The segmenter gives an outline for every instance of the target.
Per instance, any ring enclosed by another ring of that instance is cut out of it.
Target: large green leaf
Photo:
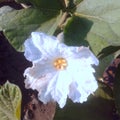
[[[113,99],[112,97],[112,93],[111,89],[106,86],[107,85],[99,84],[99,89],[96,91],[94,97],[93,95],[89,96],[88,100],[86,100],[88,101],[81,104],[79,103],[74,103],[70,101],[68,101],[66,106],[62,109],[57,108],[57,109],[54,120],[113,120],[112,112],[113,112],[114,103],[112,99]]]
[[[20,89],[15,85],[8,82],[7,82],[2,86],[0,86],[0,119],[3,120],[20,120],[21,114],[20,115],[21,111],[21,97],[22,99]]]
[[[60,1],[61,0],[16,0],[17,2],[24,3],[30,3],[35,7],[42,9],[49,9],[60,10],[62,7]]]
[[[77,7],[77,9],[75,15],[76,15],[82,18],[82,19],[85,18],[93,22],[93,26],[92,24],[91,28],[86,36],[86,39],[89,43],[92,49],[96,54],[100,52],[103,47],[106,47],[106,44],[111,45],[120,45],[120,11],[120,1],[118,0],[99,0],[84,0],[84,1],[80,3]]]
[[[82,45],[89,46],[95,54],[96,55],[97,55],[105,48],[109,46],[119,46],[120,44],[120,2],[119,0],[96,0],[84,0],[78,5],[77,6],[76,11],[74,14],[74,16],[70,19],[65,27],[64,31],[65,35],[65,43],[69,45],[78,45],[76,46]],[[100,60],[99,71],[99,76],[101,76],[106,67],[114,57],[114,55],[110,55],[102,60]],[[108,55],[104,56],[105,57]]]
[[[72,45],[73,47],[73,45],[77,46],[81,45],[90,46],[90,47],[96,55],[104,48],[108,46],[108,42],[104,40],[98,36],[93,36],[90,34],[89,36],[89,33],[94,23],[92,23],[94,22],[85,18],[81,18],[77,16],[73,16],[68,22],[66,26],[65,27],[64,31],[65,37],[65,43],[68,45]],[[89,37],[89,41],[88,39]]]
[[[48,33],[54,33],[57,27],[57,22],[60,21],[56,18],[59,17],[60,17],[58,11],[41,11],[37,9],[33,9],[29,8],[29,9],[18,10],[14,10],[14,11],[4,15],[0,16],[0,25],[2,29],[0,30],[3,30],[6,36],[12,45],[18,50],[22,50],[23,44],[25,40],[30,34],[31,32],[39,29],[41,31]]]
[[[66,44],[68,41],[72,41],[72,44],[75,44],[76,41],[76,45],[81,43],[83,44],[88,43],[88,44],[94,52],[96,55],[104,48],[111,45],[113,46],[116,45],[120,45],[120,19],[120,1],[118,0],[106,0],[108,1],[100,0],[84,0],[78,5],[74,16],[69,20],[67,25],[65,28],[65,36],[67,40]]]
[[[91,27],[93,23],[90,21],[84,18],[81,18],[74,16],[70,19],[69,19],[64,29],[64,31],[65,37],[64,35],[65,42],[67,45],[74,46],[84,45],[88,46],[89,44],[85,39],[85,38]]]

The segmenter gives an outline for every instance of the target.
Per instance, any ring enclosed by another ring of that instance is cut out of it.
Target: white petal
[[[77,60],[72,59],[68,61],[68,68],[67,68],[69,73],[71,76],[71,77],[73,80],[72,84],[70,85],[70,89],[69,98],[73,100],[73,102],[81,102],[81,103],[87,100],[87,97],[97,89],[98,87],[96,80],[93,74],[94,70],[92,67],[89,63],[83,61],[85,60],[81,59],[75,59]]]
[[[56,81],[57,74],[53,75],[53,77],[49,80],[49,84],[48,82],[47,85],[44,87],[42,87],[42,91],[40,93],[39,91],[38,98],[38,99],[44,103],[45,104],[48,102],[53,101],[54,101],[54,100],[51,95],[51,92],[47,92],[47,89],[49,85],[51,82],[52,81]],[[54,87],[54,86],[53,85],[53,87]]]
[[[79,53],[79,57],[83,57],[87,59],[90,64],[93,64],[98,65],[99,63],[98,59],[96,58],[94,54],[90,51],[88,47],[82,47],[84,46],[78,48]]]
[[[93,64],[98,65],[99,63],[98,59],[96,58],[94,54],[90,51],[88,47],[84,47],[83,46],[79,47],[64,47],[63,51],[64,49],[63,53],[65,57],[66,55],[66,58],[70,59],[68,58],[78,59],[82,59],[82,58],[86,59],[86,62],[90,63],[88,64]]]
[[[78,86],[77,83],[73,82],[70,86],[69,98],[74,102],[82,103],[86,101],[88,96],[88,94],[81,88],[83,87],[79,87],[81,89],[78,89]]]
[[[45,104],[47,104],[49,102],[53,101],[51,94],[49,94],[45,95],[46,90],[47,86],[46,85],[46,89],[45,86],[42,90],[42,92],[39,92],[38,95],[38,99]]]
[[[72,82],[69,87],[70,91],[69,90],[69,95],[68,95],[70,99],[74,102],[78,102],[81,96],[80,92],[77,90],[77,86],[78,86],[76,82]]]
[[[32,32],[31,36],[32,34],[32,40],[35,46],[41,51],[42,55],[46,57],[47,56],[53,57],[55,53],[56,54],[58,51],[57,46],[59,42],[56,38],[56,37],[46,35],[46,34],[39,32]]]
[[[35,89],[39,91],[41,88],[42,87],[44,87],[44,85],[49,83],[50,79],[54,76],[55,72],[56,72],[53,67],[49,62],[51,61],[47,60],[49,61],[45,60],[41,61],[43,60],[39,61],[33,63],[33,67],[29,68],[26,69],[24,73],[24,76],[26,76],[25,85],[26,88],[30,88]]]
[[[56,80],[51,80],[48,86],[46,94],[51,93],[51,95],[54,101],[57,101],[59,104],[60,108],[63,108],[66,103],[68,92],[69,94],[69,86],[72,81],[72,79],[68,76],[70,75],[67,75],[66,71],[60,71],[57,77],[56,76]]]
[[[25,53],[24,54],[27,60],[32,61],[34,61],[40,59],[41,55],[40,51],[38,51],[40,50],[36,48],[36,45],[35,47],[31,39],[27,39],[24,44],[25,46]]]

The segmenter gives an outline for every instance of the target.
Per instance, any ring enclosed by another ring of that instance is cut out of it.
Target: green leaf
[[[65,43],[69,45],[73,45],[78,46],[80,45],[89,46],[94,53],[96,55],[97,55],[105,48],[109,46],[120,46],[120,13],[120,1],[118,0],[106,0],[108,1],[102,0],[83,0],[77,7],[76,12],[75,12],[73,17],[70,19],[65,27],[64,31],[65,35]],[[97,70],[101,73],[97,73],[101,76],[106,67],[114,57],[114,55],[111,55],[109,56],[103,60],[100,60],[99,70]]]
[[[23,49],[23,44],[25,40],[26,39],[27,39],[31,32],[34,31],[39,30],[43,32],[50,33],[54,33],[57,27],[57,24],[60,18],[59,18],[60,16],[58,11],[41,11],[37,9],[32,9],[28,8],[30,9],[16,10],[14,11],[9,13],[2,16],[0,16],[0,25],[2,29],[3,30],[5,35],[13,46],[15,48],[20,51],[24,50]],[[58,17],[59,19],[56,18]]]
[[[92,22],[88,20],[83,18],[81,19],[78,17],[74,16],[70,19],[69,19],[64,29],[64,34],[65,44],[72,46],[78,46],[83,45],[88,46],[89,43],[85,40],[85,38],[90,29],[92,25]]]
[[[8,6],[4,6],[0,8],[0,16],[9,12],[13,11],[14,9]]]
[[[78,46],[82,45],[86,46],[90,46],[90,47],[95,54],[96,55],[104,48],[108,46],[108,44],[105,40],[101,40],[103,39],[97,36],[92,36],[91,34],[89,35],[89,33],[94,23],[91,21],[85,18],[81,18],[77,16],[73,16],[69,21],[68,19],[68,22],[65,27],[64,30],[65,38],[65,42],[67,45],[74,46]],[[86,40],[88,39],[88,35],[90,39],[91,40]]]
[[[65,25],[64,34],[64,41],[67,45],[74,46],[81,46],[81,45],[85,46],[89,46],[92,50],[96,56],[101,52],[99,51],[101,51],[108,46],[108,43],[107,42],[103,40],[98,38],[99,37],[93,38],[90,42],[92,43],[92,47],[90,43],[89,45],[89,41],[87,41],[87,34],[89,34],[89,32],[93,24],[93,22],[85,18],[81,18],[77,16],[73,16],[68,22],[66,26]],[[99,60],[99,65],[96,69],[97,77],[102,77],[103,73],[108,66],[114,58],[114,54],[110,55],[106,54],[109,55],[104,58]],[[111,51],[107,51],[108,53]]]
[[[21,97],[22,99],[21,95],[21,92],[19,88],[15,85],[8,82],[7,82],[2,86],[0,86],[0,119],[3,120],[20,120],[21,110]]]
[[[87,40],[87,35],[89,34],[89,30],[90,32],[92,25],[93,27],[93,22],[85,18],[81,18],[77,16],[73,16],[68,22],[64,29],[64,41],[67,45],[74,46],[81,46],[81,45],[85,46],[89,46],[91,48],[95,55],[96,55],[103,49],[108,46],[108,43],[100,38],[96,36],[97,37],[91,36],[92,38],[91,40]],[[101,60],[100,59],[99,66],[98,68],[97,66],[97,77],[102,77],[102,75],[105,69],[108,65],[109,63],[110,65],[111,59],[112,61],[114,57],[115,56],[111,55],[107,57]]]
[[[120,11],[120,1],[118,0],[99,0],[84,0],[84,1],[80,3],[77,7],[77,9],[75,15],[76,15],[83,19],[84,18],[89,20],[94,23],[93,24],[91,27],[91,28],[86,36],[86,40],[89,42],[90,46],[92,49],[96,54],[100,52],[101,50],[107,46],[112,45],[112,46],[116,45],[116,46],[120,45]]]
[[[97,97],[98,97],[109,100],[113,100],[113,92],[110,87],[103,83],[99,82],[98,81],[98,86],[99,86],[97,90],[96,90],[94,94],[96,98]]]
[[[97,55],[99,59],[101,59],[105,57],[118,51],[119,49],[120,51],[120,46],[109,46],[105,48]]]
[[[49,9],[47,10],[51,9],[56,10],[60,10],[62,8],[61,4],[59,0],[16,0],[17,2],[24,3],[31,3],[34,7],[42,9],[46,9],[44,10]]]
[[[117,69],[115,77],[114,86],[113,92],[114,94],[116,107],[118,111],[118,112],[120,116],[120,64],[119,64]]]
[[[105,85],[101,84],[99,84],[99,87],[97,91],[96,90],[94,97],[93,95],[89,96],[88,100],[86,100],[88,101],[81,104],[79,103],[74,103],[69,100],[68,101],[66,105],[63,109],[57,108],[56,113],[54,119],[55,120],[113,120],[112,112],[113,112],[114,103],[112,99],[113,99],[112,96],[112,90]]]
[[[14,9],[8,6],[3,6],[5,7],[1,7],[0,10],[0,16],[10,12]],[[1,26],[0,25],[0,30],[2,30]]]
[[[84,0],[74,0],[74,3],[77,5],[83,1]]]

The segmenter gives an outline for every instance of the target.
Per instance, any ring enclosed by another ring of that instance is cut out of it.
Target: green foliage
[[[120,24],[119,20],[120,16],[119,11],[120,13],[120,1],[118,0],[113,1],[111,0],[106,1],[102,0],[85,0],[78,4],[75,12],[73,17],[71,18],[70,19],[66,25],[64,30],[65,36],[65,43],[69,45],[82,45],[89,46],[95,54],[96,55],[101,55],[101,57],[105,57],[100,60],[99,68],[97,68],[98,73],[98,76],[102,76],[103,73],[105,69],[113,59],[114,58],[114,54],[113,53],[120,49],[118,48],[120,47],[114,47],[120,45]],[[109,46],[113,46],[112,49],[108,47]]]
[[[15,85],[8,82],[7,82],[2,86],[0,86],[0,119],[3,120],[20,120],[21,114],[20,115],[21,111],[21,97],[22,99],[20,89]]]
[[[74,0],[74,3],[77,5],[83,1],[84,0]]]
[[[17,2],[24,3],[31,3],[35,8],[46,9],[60,10],[62,7],[62,6],[59,1],[60,0],[16,0]]]
[[[23,43],[26,38],[30,35],[31,31],[40,30],[44,32],[48,32],[40,27],[44,24],[44,29],[45,27],[47,30],[52,27],[49,26],[49,21],[54,18],[53,23],[54,25],[55,20],[58,15],[58,11],[66,7],[63,5],[65,4],[67,8],[65,9],[67,10],[69,9],[68,13],[72,10],[71,6],[67,6],[67,3],[72,3],[69,5],[75,5],[76,10],[74,11],[73,16],[69,17],[70,20],[65,25],[64,31],[65,33],[65,40],[66,44],[71,45],[89,45],[90,47],[96,55],[100,52],[106,47],[112,45],[112,46],[117,45],[119,45],[120,33],[120,24],[119,20],[120,16],[119,11],[120,13],[120,1],[118,0],[113,1],[111,0],[106,1],[102,0],[83,0],[85,1],[79,0],[67,0],[63,1],[59,0],[51,0],[53,1],[45,0],[16,0],[17,2],[26,3],[30,3],[35,7],[30,9],[16,10],[13,11],[8,14],[2,15],[0,17],[0,26],[1,30],[4,30],[4,32],[7,37],[10,41],[13,46],[17,49],[21,49]],[[55,26],[52,32],[53,34],[58,26],[58,24],[55,24]],[[46,21],[48,25],[45,25]],[[58,19],[62,19],[62,17]]]
[[[14,9],[8,6],[4,6],[0,8],[0,15],[2,15],[10,12]]]
[[[109,46],[105,48],[98,54],[98,58],[101,59],[105,57],[118,51],[119,49],[120,51],[120,46]]]
[[[77,6],[77,9],[75,15],[79,16],[79,17],[88,19],[89,21],[93,22],[93,26],[92,24],[91,28],[86,36],[86,39],[89,43],[92,49],[95,53],[96,54],[98,54],[101,50],[107,46],[112,45],[120,45],[120,24],[119,20],[120,16],[119,11],[120,13],[120,1],[118,0],[106,0],[108,1],[100,0],[84,0],[82,3]]]
[[[113,92],[110,87],[103,83],[99,82],[98,81],[98,86],[99,86],[97,90],[95,91],[94,96],[97,97],[104,99],[111,100],[113,100]]]
[[[30,9],[14,10],[14,11],[0,17],[0,25],[6,36],[9,40],[10,42],[16,49],[21,50],[23,49],[23,46],[22,46],[25,40],[29,36],[31,32],[36,30],[38,29],[47,33],[52,29],[48,29],[51,28],[53,28],[51,32],[54,32],[54,28],[55,29],[57,28],[52,26],[56,25],[57,20],[56,16],[60,14],[59,13],[54,11],[41,11],[37,9],[33,9],[29,8]],[[4,20],[4,25],[3,23]]]
[[[76,16],[73,16],[68,22],[66,26],[65,27],[64,31],[65,39],[65,43],[68,45],[72,46],[76,46],[83,45],[88,46],[89,44],[85,39],[87,34],[89,31],[93,23],[90,21],[84,18],[80,18]]]

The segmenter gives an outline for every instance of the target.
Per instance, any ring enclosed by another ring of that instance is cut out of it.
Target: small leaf
[[[15,85],[8,82],[7,82],[2,86],[0,86],[0,116],[1,120],[20,120],[21,106],[21,97],[22,99],[20,89]]]
[[[58,21],[57,16],[59,17],[59,11],[42,11],[37,9],[33,9],[29,8],[30,9],[15,10],[12,12],[8,14],[6,14],[2,16],[0,16],[0,25],[2,29],[3,30],[5,35],[13,46],[14,47],[18,50],[22,51],[23,49],[23,44],[24,42],[29,36],[32,31],[40,30],[40,31],[48,33],[54,33],[55,29],[56,31]]]

